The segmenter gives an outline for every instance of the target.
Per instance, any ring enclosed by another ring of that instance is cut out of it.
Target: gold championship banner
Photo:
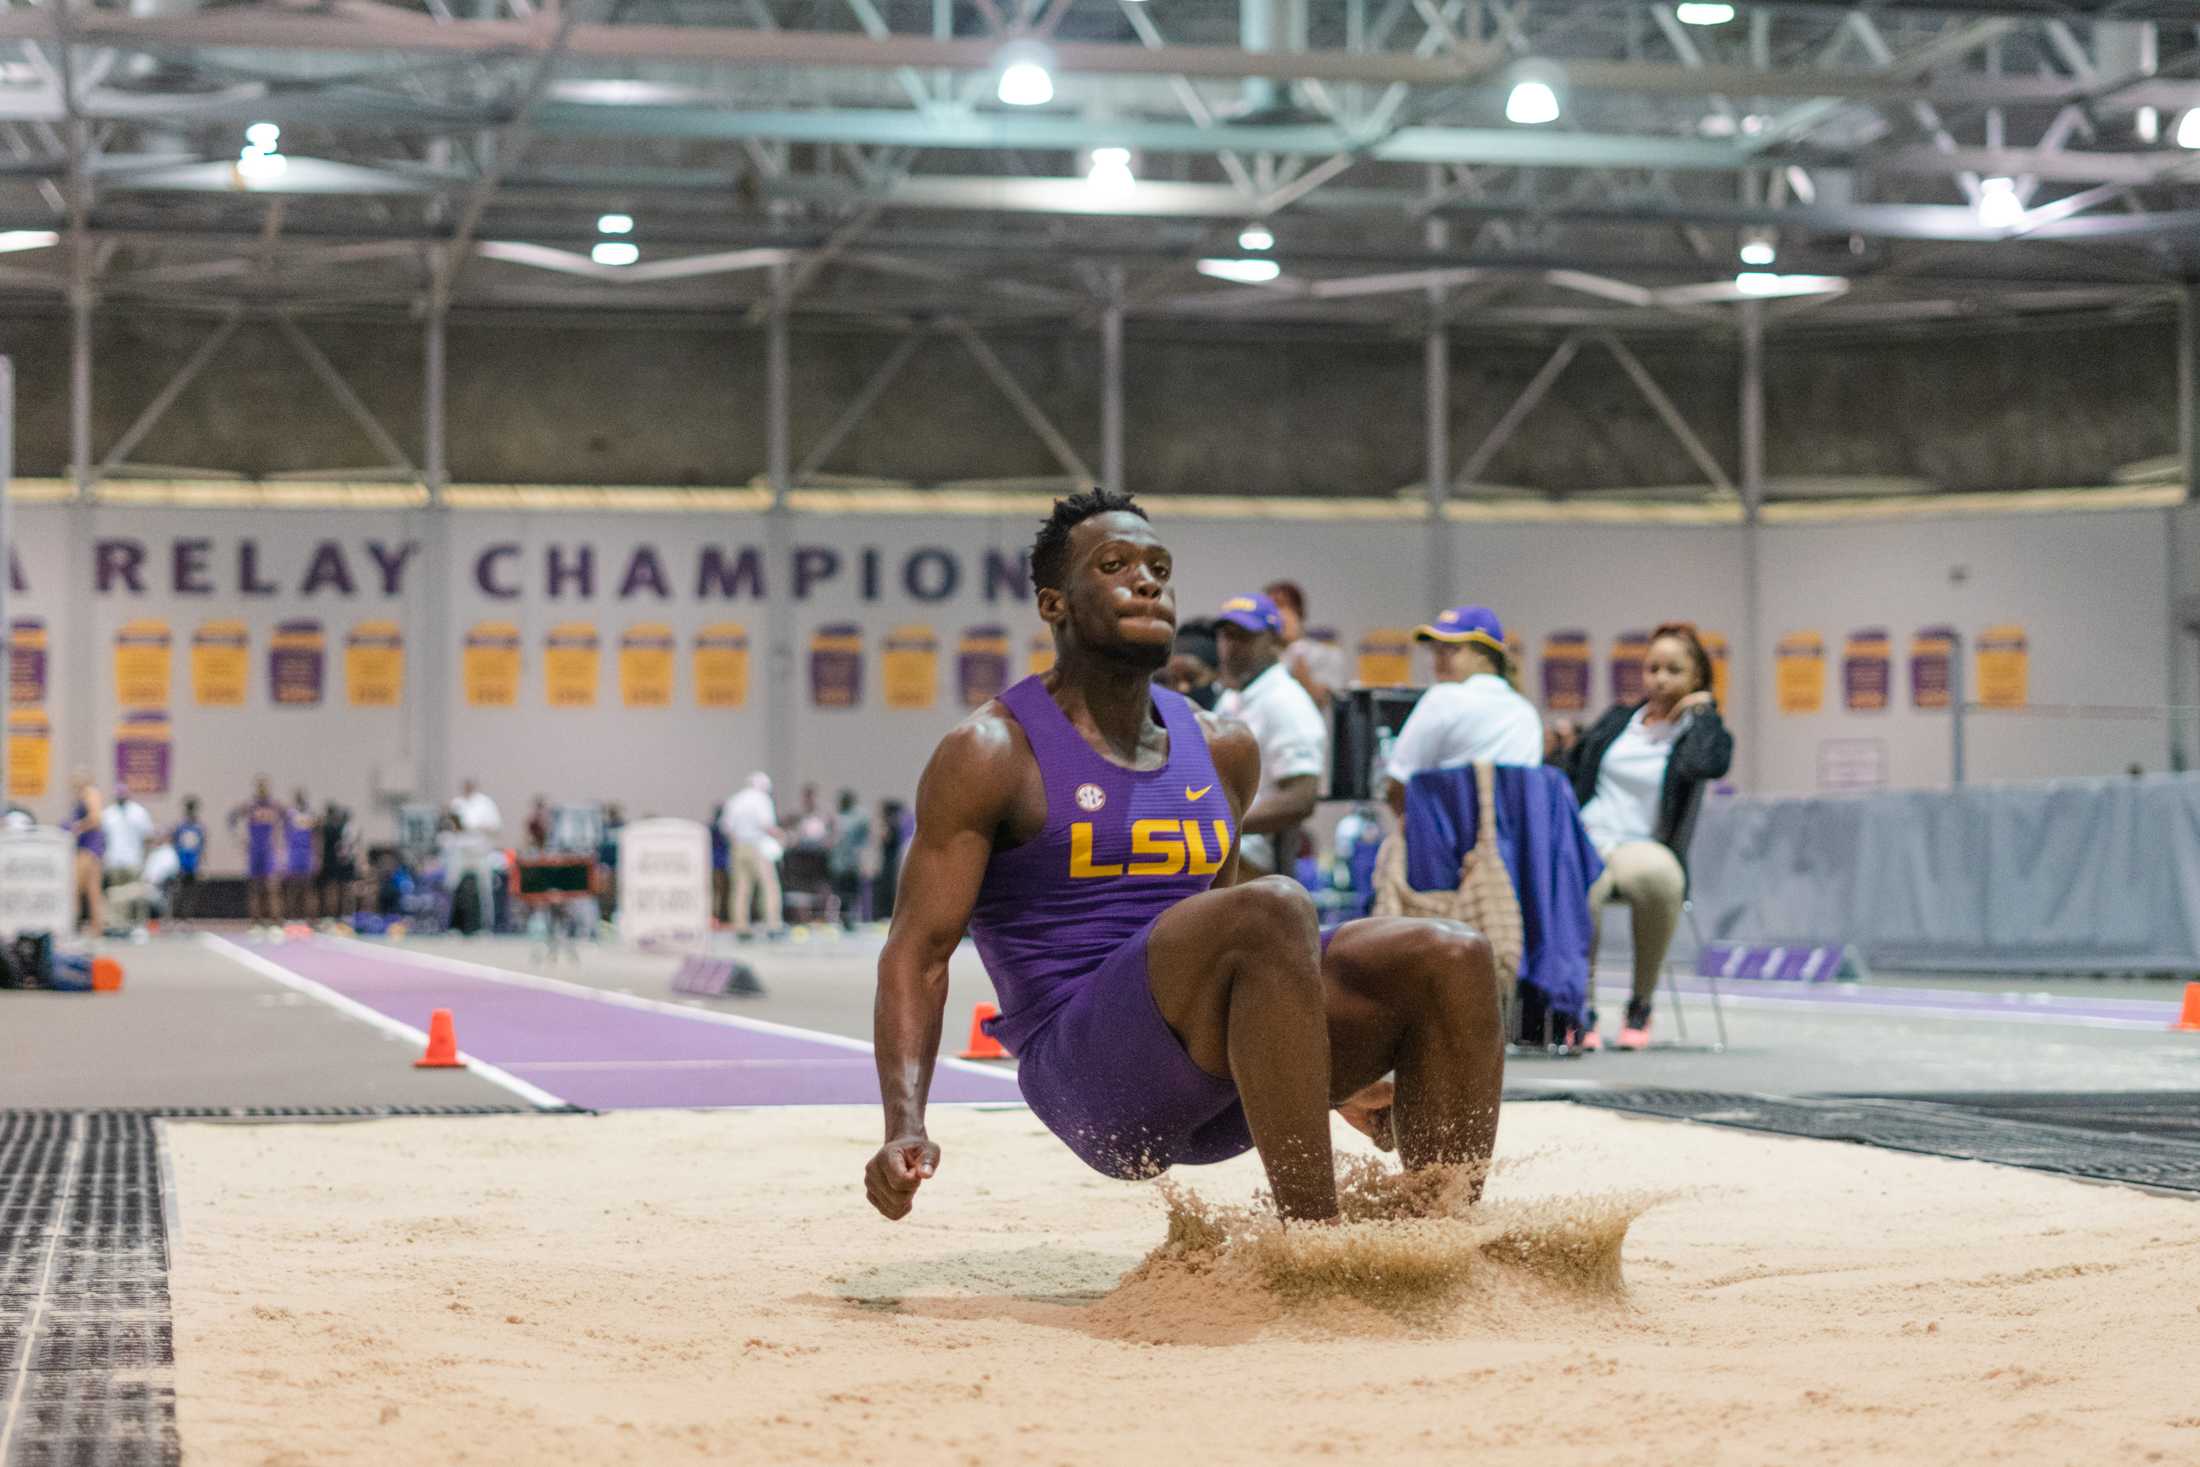
[[[881,663],[881,673],[884,701],[889,708],[912,710],[931,709],[937,702],[939,642],[932,628],[918,623],[894,628],[884,640]]]
[[[1944,710],[1950,707],[1957,633],[1953,627],[1942,625],[1920,628],[1912,639],[1910,657],[1911,700],[1913,708],[1921,710]]]
[[[1035,633],[1028,645],[1027,664],[1027,675],[1043,675],[1053,669],[1056,661],[1056,650],[1050,630]]]
[[[463,638],[461,664],[462,684],[469,707],[513,707],[517,705],[521,670],[521,636],[516,624],[505,621],[484,621],[470,628]]]
[[[1711,661],[1712,671],[1712,689],[1715,700],[1721,709],[1729,709],[1731,683],[1729,642],[1721,633],[1699,630],[1699,636]]]
[[[171,633],[167,622],[157,619],[136,619],[127,622],[115,632],[113,656],[117,703],[121,709],[167,709],[171,686]]]
[[[52,741],[50,720],[42,708],[9,709],[6,722],[7,756],[7,797],[19,800],[41,799],[46,796],[51,779]]]
[[[279,622],[270,638],[269,678],[272,702],[279,706],[318,706],[323,700],[326,659],[326,638],[319,622],[310,618]]]
[[[242,707],[248,702],[250,674],[250,640],[248,626],[241,620],[216,620],[203,623],[193,633],[190,655],[193,700],[199,707]]]
[[[1844,645],[1842,681],[1844,705],[1849,712],[1884,712],[1891,704],[1892,664],[1892,641],[1886,628],[1867,628],[1850,632]]]
[[[1819,633],[1811,631],[1792,632],[1780,639],[1775,648],[1777,708],[1783,714],[1814,714],[1822,711],[1825,668],[1824,641]]]
[[[1009,682],[1010,639],[1006,629],[997,625],[967,628],[960,641],[957,653],[957,680],[959,701],[964,708],[976,708],[997,697]]]
[[[401,627],[394,621],[373,620],[356,623],[347,635],[345,649],[345,675],[348,703],[354,707],[396,707],[402,704],[404,681],[404,642]]]
[[[1372,686],[1406,686],[1412,682],[1412,654],[1414,639],[1411,630],[1392,628],[1370,629],[1358,641],[1355,674],[1356,682]]]
[[[26,617],[10,622],[8,680],[8,706],[18,708],[44,707],[51,645],[43,619]]]
[[[555,624],[546,635],[544,658],[545,693],[548,705],[557,708],[587,708],[596,706],[600,679],[600,637],[593,623],[573,621]]]
[[[743,624],[722,621],[704,626],[697,634],[693,649],[693,673],[697,705],[704,708],[742,709],[746,704],[749,684],[749,637]]]
[[[853,709],[862,703],[863,644],[862,627],[852,622],[821,626],[811,637],[809,653],[811,700],[816,708]]]
[[[1646,696],[1644,667],[1651,641],[1648,631],[1623,631],[1615,637],[1611,653],[1610,680],[1613,703],[1632,704],[1642,701]]]
[[[621,705],[631,708],[667,708],[673,704],[677,639],[670,625],[655,622],[630,625],[620,636],[618,659]]]
[[[1987,628],[1979,635],[1976,648],[1977,700],[1982,707],[2021,708],[2028,702],[2028,643],[2024,628],[2017,624],[2001,624]]]
[[[149,797],[165,795],[170,789],[172,761],[172,731],[167,713],[156,709],[123,713],[115,742],[116,783],[132,796]]]
[[[1547,713],[1578,713],[1586,712],[1589,702],[1591,675],[1590,636],[1584,629],[1555,630],[1544,637],[1542,647],[1542,700]]]

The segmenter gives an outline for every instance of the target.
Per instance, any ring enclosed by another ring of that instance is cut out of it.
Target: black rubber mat
[[[2178,1138],[2200,1143],[2200,1091],[2164,1091],[2160,1092],[2070,1093],[2046,1092],[1961,1092],[1889,1095],[1876,1098],[1944,1106],[1994,1118],[2039,1123],[2121,1135],[2132,1134]]]
[[[172,1330],[167,1287],[168,1258],[156,1124],[149,1116],[111,1113],[0,1112],[0,1443],[0,1467],[134,1467],[181,1462],[175,1415]]]
[[[1993,1112],[1974,1104],[1983,1097],[1963,1096],[1960,1103],[1908,1097],[1790,1098],[1702,1091],[1700,1090],[1574,1091],[1569,1099],[1602,1108],[1808,1138],[1847,1141],[1910,1152],[1990,1162],[2090,1179],[2200,1194],[2200,1139],[2179,1127],[2132,1130],[2117,1118],[2172,1110],[2135,1095],[2004,1097],[2010,1110],[2024,1110],[2026,1100],[2063,1102],[2037,1107],[2054,1121]],[[2081,1125],[2078,1115],[2099,1123]]]

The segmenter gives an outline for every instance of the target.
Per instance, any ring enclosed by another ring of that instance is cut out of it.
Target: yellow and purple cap
[[[1252,633],[1266,632],[1281,635],[1283,628],[1282,617],[1274,601],[1266,594],[1248,593],[1231,597],[1223,602],[1216,619]]]
[[[1488,607],[1477,605],[1464,605],[1445,610],[1430,623],[1415,628],[1416,639],[1456,645],[1470,643],[1479,644],[1503,654],[1506,650],[1502,626],[1495,612]]]

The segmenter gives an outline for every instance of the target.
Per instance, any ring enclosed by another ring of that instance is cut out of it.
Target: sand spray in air
[[[1165,1239],[1112,1293],[1100,1312],[1117,1315],[1129,1333],[1191,1337],[1286,1321],[1351,1331],[1433,1324],[1480,1301],[1490,1303],[1531,1292],[1617,1302],[1624,1296],[1622,1248],[1633,1220],[1674,1193],[1650,1192],[1476,1197],[1486,1171],[1496,1194],[1508,1166],[1483,1163],[1405,1172],[1372,1157],[1339,1159],[1340,1224],[1328,1226],[1285,1226],[1264,1196],[1247,1205],[1213,1204],[1179,1183],[1162,1181],[1167,1227]]]

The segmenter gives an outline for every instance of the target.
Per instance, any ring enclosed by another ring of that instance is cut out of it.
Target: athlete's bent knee
[[[1416,935],[1416,956],[1421,959],[1419,966],[1443,999],[1462,1004],[1477,1016],[1487,1010],[1494,1023],[1498,1001],[1498,981],[1491,945],[1480,933],[1461,923],[1445,920],[1429,920]]]
[[[1230,914],[1236,936],[1262,945],[1318,943],[1318,918],[1310,894],[1292,878],[1271,875],[1230,889]]]

